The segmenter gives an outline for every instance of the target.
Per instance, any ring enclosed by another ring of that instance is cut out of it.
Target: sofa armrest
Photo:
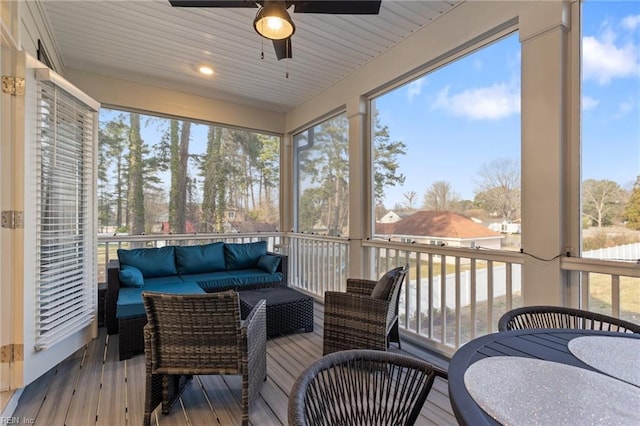
[[[105,304],[105,322],[108,334],[118,334],[118,322],[116,316],[117,303],[119,290],[121,286],[119,278],[119,260],[110,260],[107,267],[107,290]]]
[[[282,273],[282,280],[280,286],[284,287],[288,287],[288,255],[272,252],[268,252],[269,255],[280,257],[281,261],[276,271]]]

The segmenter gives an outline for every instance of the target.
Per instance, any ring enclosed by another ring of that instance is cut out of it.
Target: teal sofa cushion
[[[191,246],[175,246],[175,260],[177,272],[182,275],[221,271],[225,270],[224,243],[220,242],[210,244]]]
[[[225,243],[224,248],[224,253],[226,268],[228,270],[237,270],[242,269],[255,268],[261,256],[267,254],[267,244],[264,240],[259,242],[247,243]]]
[[[121,287],[119,291],[117,303],[116,314],[116,318],[129,318],[142,316],[146,315],[141,295],[143,291],[148,291],[179,294],[193,294],[204,293],[204,291],[199,285],[194,282],[179,282],[172,284],[151,284],[147,283],[142,287]]]
[[[182,280],[195,282],[202,288],[210,292],[220,290],[220,289],[235,288],[236,284],[236,278],[227,271],[217,271],[219,272],[214,272],[199,274],[192,274],[181,276]]]
[[[142,273],[139,269],[133,266],[123,264],[119,272],[119,279],[123,286],[132,287],[141,287],[144,285],[144,281]]]
[[[260,256],[257,265],[258,268],[263,270],[271,274],[275,273],[280,263],[280,257],[274,255],[267,254]]]
[[[185,280],[181,279],[181,277],[177,275],[172,276],[148,278],[144,279],[146,285],[175,284],[179,284],[185,281],[192,281],[190,280]]]
[[[270,284],[276,283],[282,280],[282,273],[275,273],[271,274],[257,268],[256,268],[242,270],[228,271],[234,278],[237,286],[239,287],[251,285]]]
[[[123,249],[118,249],[117,254],[121,265],[126,265],[133,266],[140,270],[144,278],[160,277],[164,276],[177,275],[174,257],[174,246],[168,246],[160,248],[144,248],[127,250]]]

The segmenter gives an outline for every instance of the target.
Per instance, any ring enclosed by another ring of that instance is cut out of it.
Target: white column
[[[293,227],[293,208],[294,204],[293,183],[294,176],[293,175],[293,136],[289,133],[282,135],[280,161],[280,202],[279,206],[281,222],[279,231],[284,232],[290,232]]]
[[[371,202],[370,180],[368,177],[370,173],[370,150],[366,143],[367,137],[369,132],[366,117],[366,99],[362,97],[356,97],[347,102],[346,114],[349,122],[349,228],[350,248],[349,277],[367,277],[365,273],[367,265],[361,243],[362,239],[368,235],[371,224],[370,206]]]
[[[520,38],[522,45],[522,214],[523,231],[522,238],[524,251],[543,260],[539,260],[531,256],[524,256],[523,281],[524,305],[545,304],[565,304],[565,285],[558,255],[566,252],[565,235],[565,221],[569,200],[565,183],[570,169],[567,158],[570,124],[569,79],[577,77],[570,74],[569,26],[570,4],[560,1],[538,2],[520,15]]]

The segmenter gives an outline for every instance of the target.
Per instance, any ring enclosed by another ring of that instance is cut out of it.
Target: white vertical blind
[[[92,217],[92,197],[95,162],[94,155],[94,127],[96,123],[95,111],[50,81],[38,81],[37,186],[36,237],[37,241],[36,302],[36,350],[46,349],[90,324],[95,314],[95,285],[92,281],[95,276],[95,245],[93,240]]]

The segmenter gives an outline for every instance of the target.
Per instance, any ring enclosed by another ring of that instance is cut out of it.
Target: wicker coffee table
[[[264,288],[239,292],[241,312],[243,320],[259,300],[266,299],[267,317],[267,335],[271,337],[303,329],[307,332],[312,332],[314,327],[313,308],[313,298],[290,288]]]

